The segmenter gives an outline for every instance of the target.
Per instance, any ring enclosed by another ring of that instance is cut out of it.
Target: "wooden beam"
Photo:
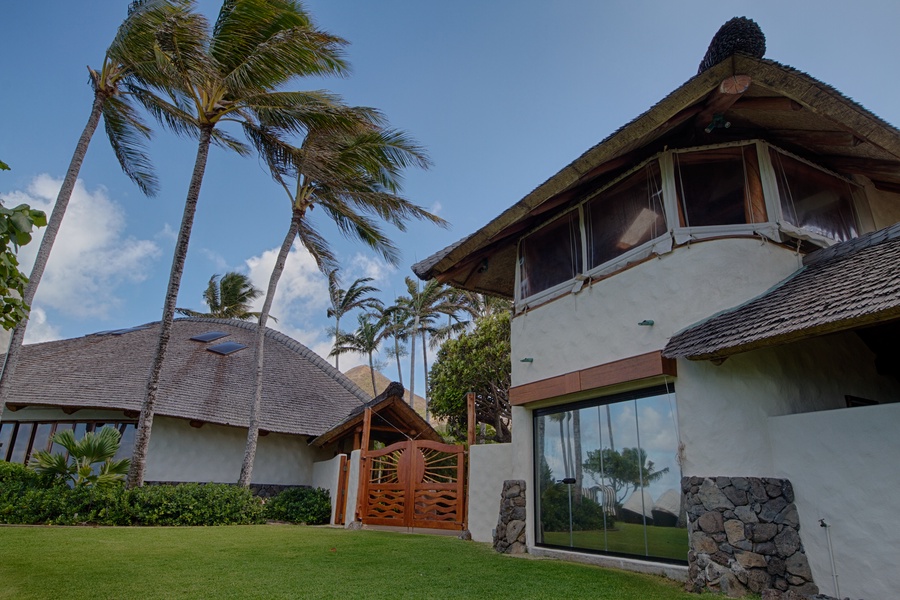
[[[751,82],[750,76],[746,75],[734,75],[724,79],[715,91],[708,98],[704,108],[697,116],[697,124],[701,127],[705,127],[711,123],[715,114],[723,114],[742,97],[745,92],[749,89]]]
[[[804,109],[801,104],[789,98],[781,96],[775,97],[760,97],[742,98],[737,101],[731,106],[731,110],[750,110],[773,111],[798,111]]]
[[[821,156],[820,162],[836,171],[846,173],[863,174],[871,177],[879,175],[900,178],[900,161],[882,160],[855,157],[837,156]]]
[[[140,413],[136,410],[126,410],[122,412],[126,418],[138,418]]]
[[[10,412],[15,412],[22,408],[24,408],[28,405],[22,404],[18,404],[8,403],[7,402],[6,407]],[[62,410],[65,412],[65,409]],[[70,413],[65,413],[68,414],[72,414]]]
[[[69,415],[73,414],[79,410],[81,410],[77,407],[63,407],[62,410],[65,414]]]
[[[368,451],[370,447],[370,435],[371,429],[372,411],[370,407],[366,407],[364,410],[363,429],[362,434],[362,443],[361,448],[363,452]]]
[[[194,428],[201,428],[204,424],[204,422],[199,420],[189,420],[189,425]]]
[[[879,180],[872,180],[873,185],[879,190],[888,192],[893,193],[900,194],[900,183],[892,182],[887,182]]]
[[[509,392],[510,404],[521,405],[549,398],[655,377],[663,375],[677,376],[676,360],[663,357],[661,351],[652,352],[620,360],[511,388]]]
[[[864,142],[850,132],[844,131],[820,131],[798,130],[771,130],[770,134],[776,138],[803,145],[855,147]]]

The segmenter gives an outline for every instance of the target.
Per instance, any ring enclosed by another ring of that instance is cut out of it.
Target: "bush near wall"
[[[150,486],[129,490],[121,486],[101,488],[82,486],[71,488],[40,475],[23,466],[0,461],[0,523],[72,525],[86,523],[101,525],[209,525],[252,524],[264,522],[262,502],[247,489],[227,484],[190,484]]]
[[[331,505],[329,491],[321,488],[292,488],[284,491],[268,501],[265,506],[264,514],[267,519],[312,525],[329,523],[331,516]]]

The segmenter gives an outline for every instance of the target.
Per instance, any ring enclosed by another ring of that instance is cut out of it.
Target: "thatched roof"
[[[804,267],[760,297],[684,330],[672,337],[663,352],[664,356],[697,359],[719,359],[758,348],[788,343],[824,334],[864,327],[900,319],[900,222],[890,227],[811,253],[804,258]]]
[[[151,323],[136,330],[118,334],[106,333],[25,346],[14,379],[7,406],[14,409],[23,406],[51,406],[73,409],[91,408],[139,411],[145,394],[148,371],[158,338],[159,323]],[[161,379],[155,414],[197,421],[244,427],[248,426],[249,403],[254,394],[255,378],[254,344],[256,324],[241,321],[201,318],[185,318],[175,320]],[[307,347],[281,333],[267,328],[266,337],[261,429],[266,431],[319,436],[372,398]],[[207,347],[229,341],[244,344],[247,348],[225,356],[208,351]],[[226,332],[227,337],[206,343],[189,340],[194,336],[210,331]]]
[[[900,131],[835,89],[803,72],[777,62],[738,53],[697,74],[654,106],[586,152],[476,232],[414,265],[412,270],[422,279],[434,278],[457,287],[509,297],[513,295],[515,271],[516,243],[521,235],[553,214],[582,200],[586,193],[664,149],[683,148],[747,139],[763,139],[842,174],[868,176],[878,188],[900,192]],[[746,90],[729,98],[722,97],[729,85],[748,82]],[[715,116],[720,115],[731,125],[706,131]]]
[[[345,376],[367,393],[374,397],[378,394],[378,390],[384,391],[392,382],[385,376],[377,370],[375,372],[375,378],[376,390],[372,390],[372,380],[370,368],[366,365],[359,365],[344,372]],[[416,411],[421,415],[425,415],[425,399],[417,394],[413,405]],[[409,404],[410,391],[404,388],[403,395],[404,401]]]
[[[381,394],[364,405],[356,406],[345,419],[312,441],[313,446],[323,446],[353,434],[357,427],[362,426],[365,408],[371,408],[373,412],[372,425],[379,430],[372,433],[373,439],[378,439],[388,445],[395,442],[410,439],[429,440],[443,443],[442,437],[416,412],[408,404],[403,397],[404,388],[397,382],[390,382]]]

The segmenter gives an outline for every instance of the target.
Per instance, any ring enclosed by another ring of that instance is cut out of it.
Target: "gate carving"
[[[362,452],[362,456],[367,474],[362,480],[362,489],[360,495],[360,517],[364,524],[446,529],[465,529],[465,452],[463,447],[435,442],[410,440],[393,444],[380,450]]]

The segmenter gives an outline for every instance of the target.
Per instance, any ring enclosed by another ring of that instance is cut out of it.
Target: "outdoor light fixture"
[[[535,360],[531,357],[528,357],[520,359],[520,362],[525,363],[533,363],[533,360]]]
[[[654,324],[654,320],[646,319],[638,323],[639,326],[653,326]]]

